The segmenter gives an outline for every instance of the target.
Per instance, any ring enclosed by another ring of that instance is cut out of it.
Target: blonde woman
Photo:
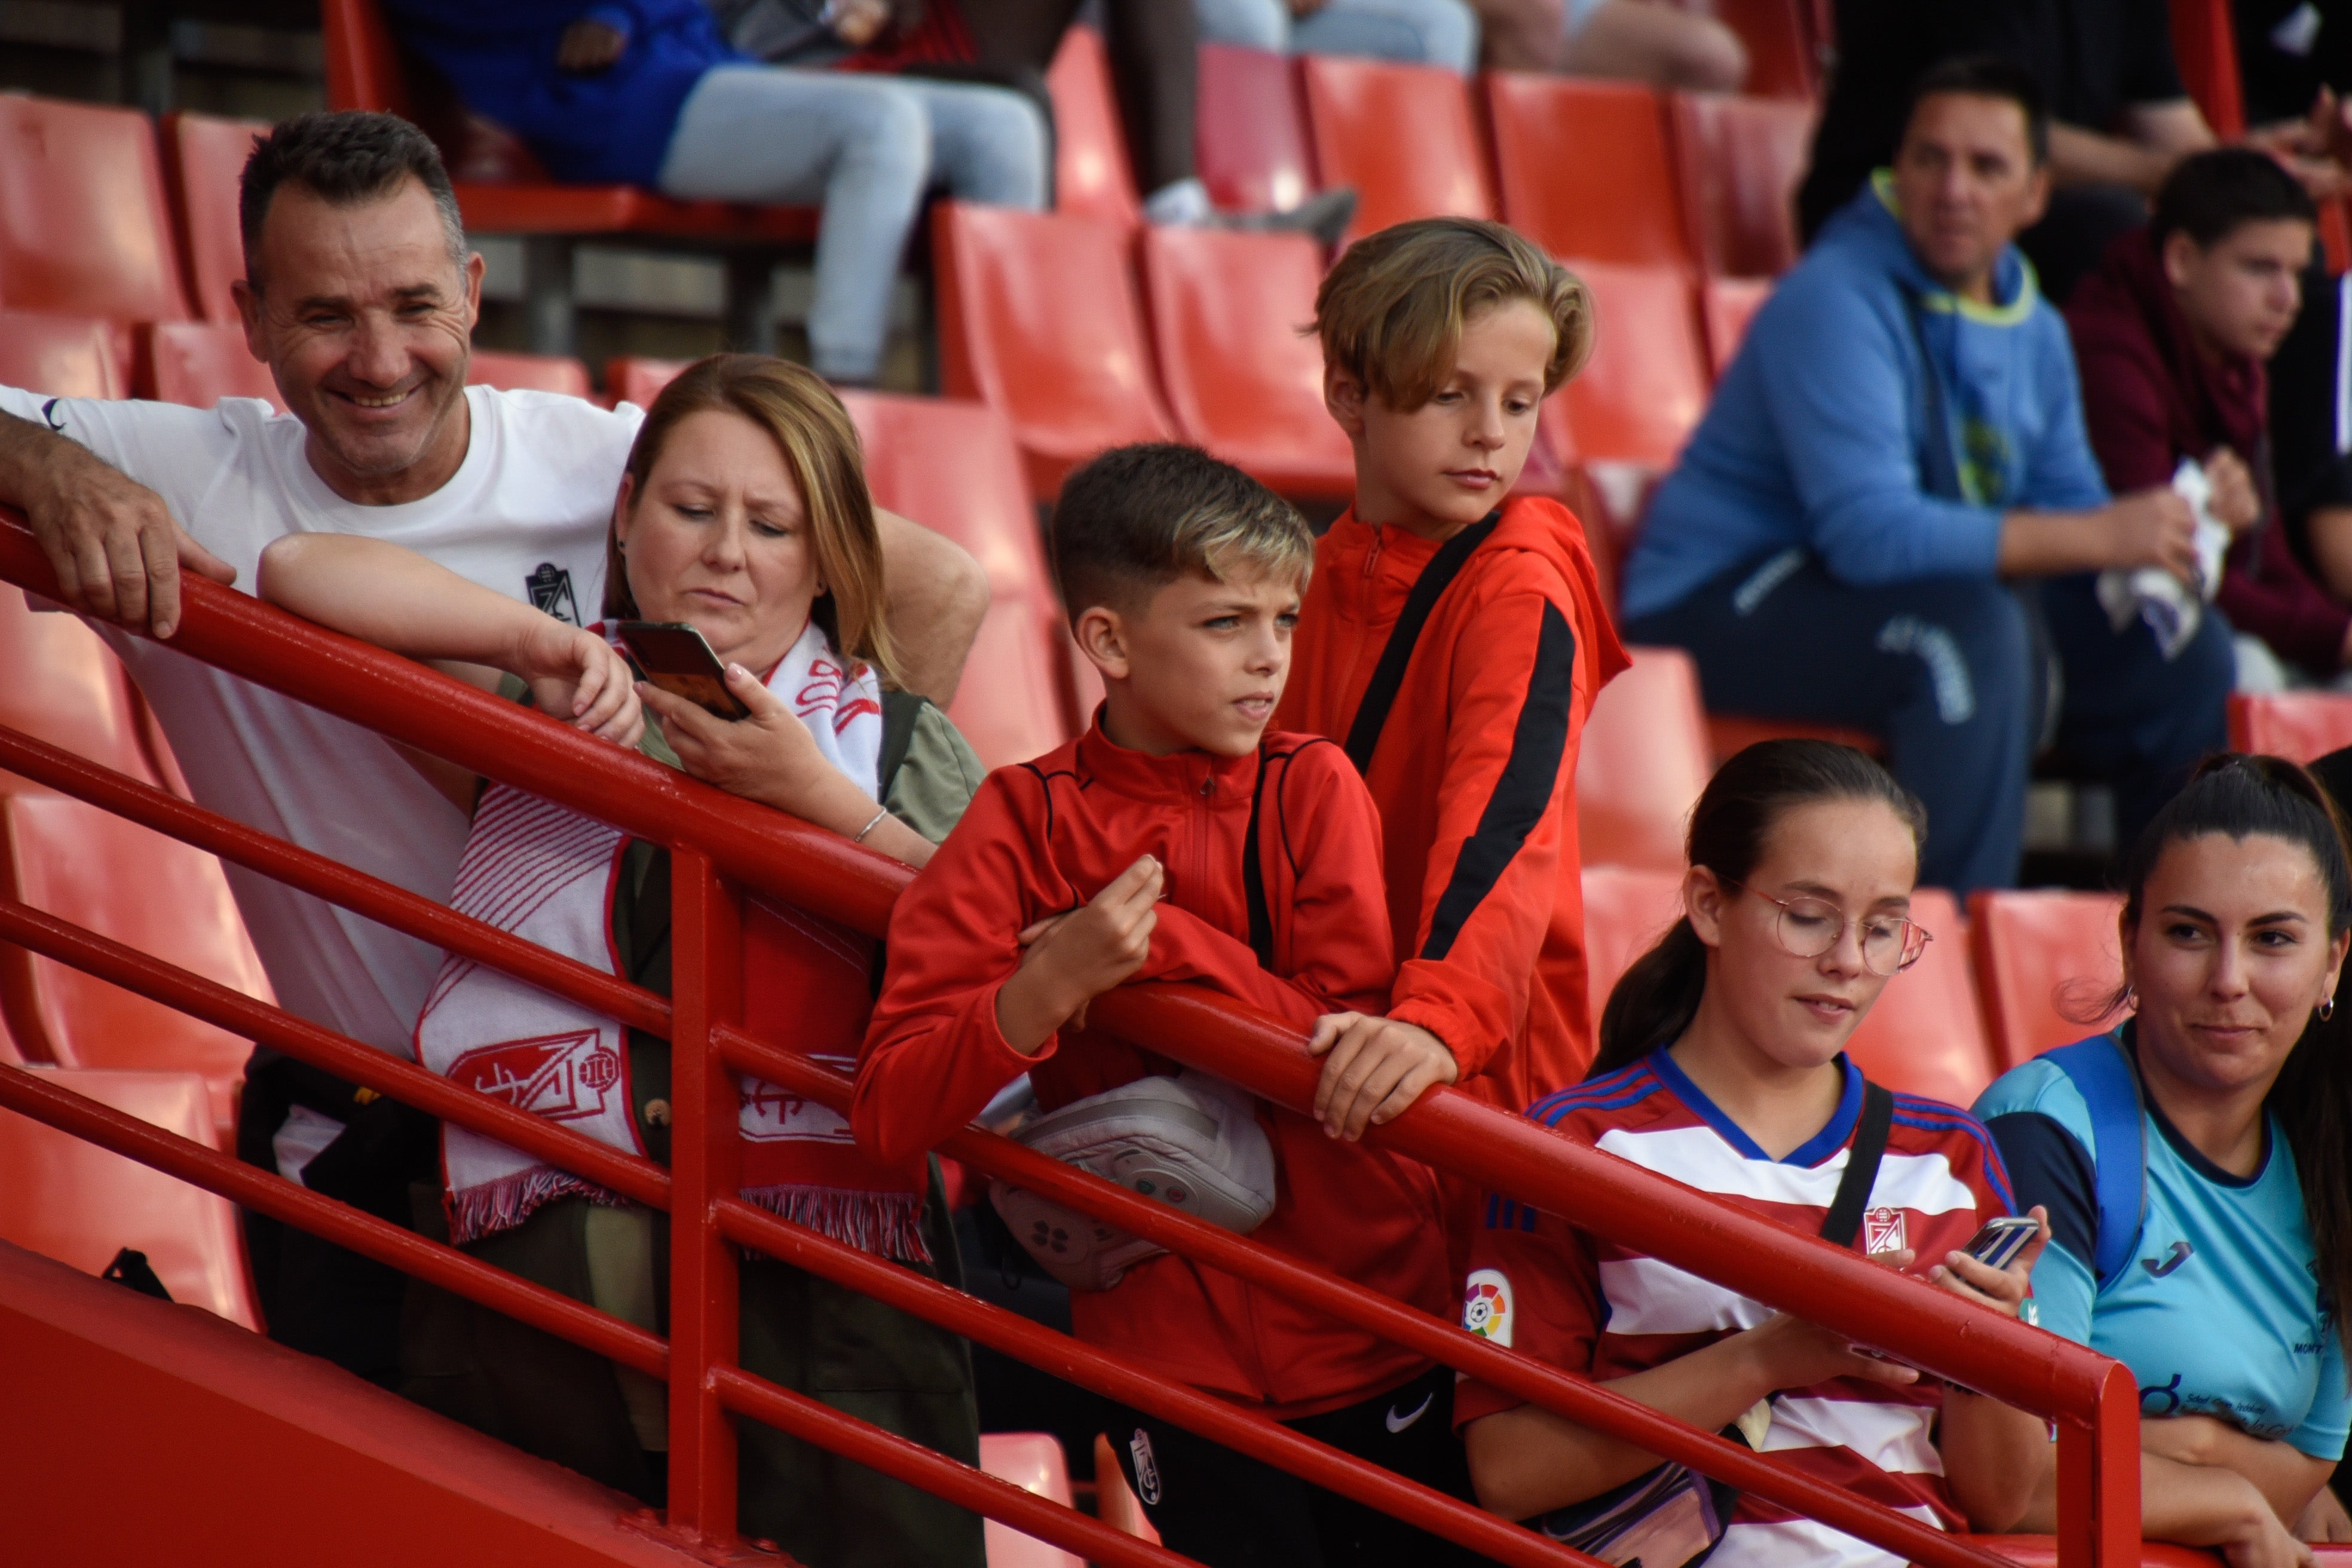
[[[767,357],[722,354],[695,364],[658,396],[641,427],[615,501],[602,626],[575,628],[381,540],[315,533],[280,539],[263,555],[261,595],[312,619],[445,668],[718,784],[919,866],[962,811],[982,770],[951,725],[923,700],[890,689],[879,543],[855,431],[836,397],[809,371]],[[474,817],[451,906],[662,994],[670,987],[668,855],[538,797],[424,762]],[[653,1380],[489,1312],[446,1300],[413,1320],[403,1348],[411,1394],[520,1447],[658,1503],[667,1445],[663,1388]],[[668,1044],[454,957],[446,963],[416,1027],[420,1060],[619,1148],[667,1162]],[[741,1363],[751,1371],[973,1463],[978,1436],[966,1346],[961,1340],[772,1259],[742,1263]],[[657,1331],[665,1331],[667,1226],[656,1215],[489,1139],[443,1128],[444,1210],[451,1239],[478,1257]],[[951,1234],[927,1161],[892,1165],[862,1157],[822,1111],[745,1082],[743,1196],[842,1240],[951,1280],[958,1277]],[[741,1429],[740,1527],[810,1564],[982,1563],[982,1530],[973,1516],[761,1426]],[[807,917],[752,905],[745,925],[749,1026],[811,1054],[853,1059],[872,997],[869,948]],[[633,679],[603,629],[627,618],[684,623],[703,635],[750,717],[731,722]]]

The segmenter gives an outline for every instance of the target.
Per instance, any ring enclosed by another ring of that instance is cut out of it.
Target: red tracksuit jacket
[[[1399,965],[1389,1015],[1431,1030],[1455,1053],[1465,1089],[1512,1112],[1581,1079],[1591,1058],[1573,777],[1580,732],[1594,694],[1628,662],[1607,616],[1578,520],[1556,501],[1520,498],[1505,503],[1423,626],[1364,777],[1381,813],[1390,917]],[[1349,511],[1324,535],[1297,634],[1291,676],[1276,723],[1345,741],[1407,596],[1440,546],[1399,528],[1365,526]]]
[[[1380,886],[1380,829],[1374,807],[1339,748],[1312,737],[1269,733],[1259,749],[1266,768],[1259,834],[1276,964],[1268,973],[1250,950],[1242,858],[1260,756],[1224,760],[1196,752],[1158,758],[1114,745],[1097,727],[1051,754],[991,773],[947,841],[898,901],[889,926],[887,978],[866,1036],[851,1120],[861,1145],[903,1155],[927,1147],[974,1117],[998,1090],[1027,1071],[1045,1110],[1176,1066],[1099,1032],[1065,1030],[1032,1058],[1013,1051],[995,1023],[995,994],[1019,964],[1018,931],[1037,920],[1081,907],[1144,853],[1165,867],[1164,899],[1141,980],[1195,982],[1260,1006],[1304,1030],[1322,1013],[1384,1008],[1392,952]],[[1420,1374],[1428,1362],[1368,1334],[1172,1255],[1134,1267],[1111,1291],[1073,1293],[1076,1334],[1162,1374],[1293,1417],[1360,1402]],[[1308,1117],[1260,1104],[1277,1162],[1278,1202],[1254,1238],[1442,1316],[1453,1306],[1433,1173],[1412,1160],[1328,1138]]]

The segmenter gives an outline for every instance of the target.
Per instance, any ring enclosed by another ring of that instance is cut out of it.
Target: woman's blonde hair
[[[1593,303],[1581,281],[1532,243],[1499,223],[1463,218],[1434,218],[1396,225],[1352,244],[1323,280],[1317,297],[1315,327],[1327,365],[1338,367],[1391,408],[1407,412],[1426,405],[1451,374],[1463,329],[1471,317],[1518,299],[1533,303],[1552,322],[1556,344],[1546,369],[1545,393],[1554,392],[1584,367],[1596,335]]]
[[[706,410],[739,414],[767,432],[777,443],[802,496],[814,570],[827,592],[814,602],[812,615],[843,658],[873,667],[884,682],[896,684],[893,656],[884,618],[884,568],[877,519],[863,468],[862,444],[846,410],[828,384],[807,368],[772,356],[720,353],[689,365],[656,397],[636,436],[625,468],[632,482],[630,508],[642,504],[648,479],[669,437],[686,417]],[[608,534],[604,616],[607,620],[639,618],[616,529]]]

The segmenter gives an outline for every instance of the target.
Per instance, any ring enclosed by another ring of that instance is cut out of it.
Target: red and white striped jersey
[[[1767,1320],[1772,1309],[1664,1262],[1578,1230],[1554,1216],[1496,1194],[1474,1237],[1464,1326],[1534,1357],[1604,1382],[1654,1367]],[[1842,1057],[1845,1088],[1838,1110],[1815,1138],[1775,1161],[1706,1098],[1662,1048],[1633,1066],[1538,1100],[1528,1114],[1565,1134],[1810,1234],[1819,1235],[1846,1165],[1864,1097],[1862,1073]],[[1841,1488],[1949,1530],[1966,1526],[1950,1501],[1934,1430],[1942,1388],[1930,1379],[1907,1388],[1843,1378],[1774,1394],[1762,1447]],[[1888,1141],[1857,1241],[1870,1254],[1912,1247],[1924,1267],[1966,1243],[1984,1218],[2012,1211],[2008,1180],[1988,1131],[1963,1110],[1898,1093]],[[1899,1559],[1853,1537],[1743,1493],[1708,1568],[1898,1568]],[[1457,1426],[1524,1403],[1517,1396],[1465,1378],[1454,1408]]]

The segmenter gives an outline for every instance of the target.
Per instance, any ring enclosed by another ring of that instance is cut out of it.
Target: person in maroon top
[[[2312,679],[2328,681],[2352,664],[2352,610],[2330,596],[2299,563],[2281,522],[2267,432],[2268,361],[2284,338],[2301,306],[2300,275],[2312,252],[2316,210],[2302,185],[2266,154],[2228,148],[2184,159],[2160,189],[2150,226],[2116,240],[2098,271],[2080,285],[2066,310],[2080,368],[2087,429],[2109,486],[2119,491],[2168,483],[2183,458],[2200,461],[2214,484],[2213,514],[2237,534],[2227,557],[2217,604],[2234,627]],[[2241,648],[2241,684],[2252,673],[2248,654]]]

